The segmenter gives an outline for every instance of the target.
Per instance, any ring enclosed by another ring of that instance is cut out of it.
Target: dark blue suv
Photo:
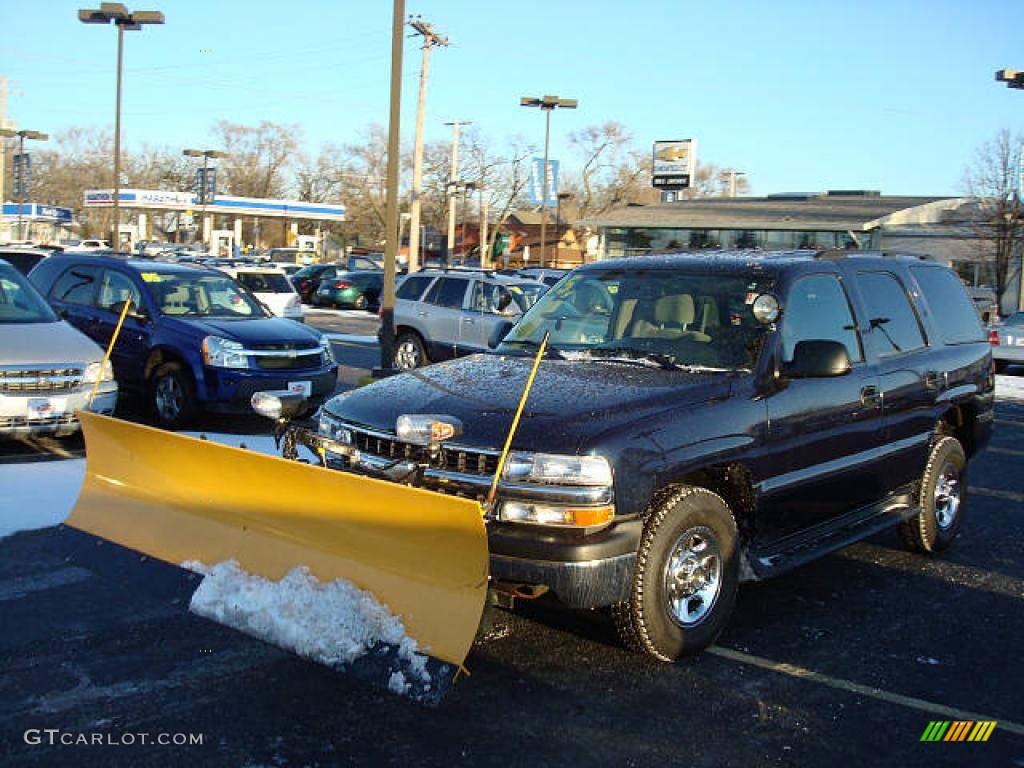
[[[215,412],[248,412],[253,392],[288,389],[304,393],[315,404],[334,393],[338,370],[328,340],[318,331],[290,320],[276,317],[229,276],[211,268],[95,254],[61,254],[42,261],[28,276],[61,317],[104,346],[108,345],[127,298],[132,302],[111,357],[119,386],[145,394],[160,424],[175,429],[185,425],[203,409]]]

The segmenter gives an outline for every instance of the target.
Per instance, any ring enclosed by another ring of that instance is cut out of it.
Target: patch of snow
[[[42,461],[35,463],[0,464],[0,538],[25,530],[33,530],[58,525],[67,518],[78,496],[85,473],[85,459],[80,459]]]
[[[1001,374],[996,374],[996,401],[1003,400],[1024,401],[1024,376],[1017,376]]]
[[[383,645],[395,650],[401,668],[392,670],[387,686],[399,695],[411,692],[410,678],[428,689],[432,678],[426,667],[427,657],[419,652],[416,642],[407,635],[401,621],[371,595],[342,579],[322,583],[304,566],[295,567],[282,579],[276,582],[245,572],[235,560],[208,565],[194,561],[183,562],[183,567],[206,576],[192,598],[190,609],[193,613],[218,622],[331,667],[344,667]]]

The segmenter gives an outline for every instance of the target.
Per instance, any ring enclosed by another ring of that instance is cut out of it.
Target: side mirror
[[[804,340],[796,344],[791,362],[783,366],[782,373],[788,378],[813,378],[842,376],[850,372],[851,364],[846,347],[842,343],[831,340]]]
[[[149,317],[145,310],[132,303],[132,306],[130,307],[126,316],[134,318],[141,321],[147,321]],[[124,309],[125,301],[122,300],[113,304],[109,307],[110,311],[111,311],[119,316]]]
[[[493,329],[488,340],[488,347],[492,349],[496,348],[504,339],[515,325],[512,321],[505,320],[496,324]]]

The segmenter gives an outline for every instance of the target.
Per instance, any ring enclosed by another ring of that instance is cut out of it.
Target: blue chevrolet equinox
[[[184,427],[203,410],[223,413],[248,412],[253,392],[288,389],[305,394],[314,406],[333,393],[337,380],[337,366],[328,340],[318,330],[274,315],[224,272],[201,266],[158,262],[106,254],[64,253],[48,258],[36,266],[28,276],[58,314],[104,347],[108,346],[126,301],[132,301],[112,354],[115,377],[122,388],[144,394],[161,426],[174,429]]]

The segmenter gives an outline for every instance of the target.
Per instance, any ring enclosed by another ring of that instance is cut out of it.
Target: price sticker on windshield
[[[147,272],[143,272],[141,276],[144,282],[151,283],[161,282],[161,276],[157,273]]]

